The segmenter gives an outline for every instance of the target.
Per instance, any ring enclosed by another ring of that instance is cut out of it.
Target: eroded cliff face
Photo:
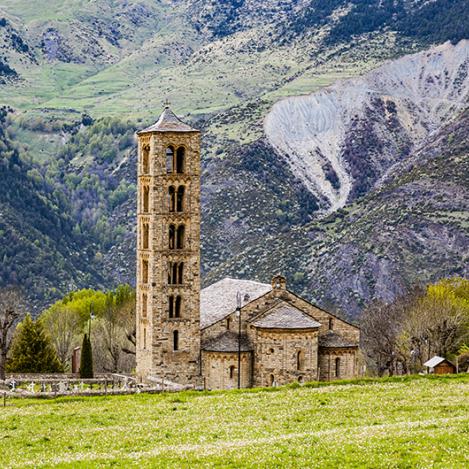
[[[396,162],[401,161],[423,144],[430,134],[458,115],[466,104],[469,94],[469,41],[464,40],[455,45],[449,43],[387,63],[362,77],[340,82],[311,95],[285,99],[275,104],[265,120],[264,129],[269,142],[284,159],[292,171],[321,202],[321,208],[327,212],[336,210],[372,189]]]

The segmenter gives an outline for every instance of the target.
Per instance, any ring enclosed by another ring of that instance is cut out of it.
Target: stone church
[[[200,132],[180,120],[167,106],[155,124],[138,132],[137,277],[137,375],[140,381],[155,378],[206,389],[280,385],[295,381],[326,380],[355,377],[358,373],[359,328],[317,307],[288,290],[285,278],[279,275],[273,277],[271,284],[226,278],[202,290],[200,286]]]

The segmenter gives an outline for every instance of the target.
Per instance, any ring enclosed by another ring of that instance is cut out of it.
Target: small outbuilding
[[[453,374],[457,372],[456,366],[448,360],[442,357],[435,356],[423,364],[428,368],[428,373],[439,374]]]

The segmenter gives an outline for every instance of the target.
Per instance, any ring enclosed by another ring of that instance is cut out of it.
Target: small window
[[[269,378],[269,386],[275,386],[275,378],[273,374],[271,374]]]
[[[148,283],[148,275],[149,271],[148,266],[148,260],[142,260],[142,282],[144,283]]]
[[[184,278],[183,273],[184,275],[184,263],[182,262],[181,261],[178,265],[177,279],[177,283],[180,285],[181,285],[185,282],[183,282]]]
[[[149,164],[149,159],[150,147],[147,145],[143,147],[142,152],[142,169],[144,174],[148,174],[149,172],[150,165]]]
[[[338,356],[335,360],[335,375],[336,377],[340,377],[341,375],[341,369],[340,371],[341,365],[341,361],[339,357]]]
[[[177,243],[176,248],[179,249],[183,249],[184,247],[184,237],[185,229],[184,225],[180,225],[177,229]]]
[[[333,318],[329,318],[328,322],[328,326],[329,330],[333,330]]]
[[[142,317],[145,318],[147,317],[147,294],[143,293],[145,294],[142,294]]]
[[[170,186],[168,190],[168,206],[169,212],[174,212],[176,208],[176,192],[174,187],[172,186]]]
[[[169,227],[169,249],[175,249],[176,245],[176,226],[171,224]]]
[[[233,365],[232,364],[229,368],[229,375],[230,379],[233,379],[235,374],[235,366]]]
[[[143,331],[143,348],[146,349],[146,328],[144,328]]]
[[[170,174],[174,172],[174,149],[172,146],[168,146],[166,150],[166,170],[167,174]]]
[[[179,318],[181,317],[182,305],[182,297],[178,295],[177,297],[176,295],[175,303],[174,316],[175,318]]]
[[[226,329],[229,330],[230,330],[231,322],[231,318],[228,317],[226,323]]]
[[[149,187],[147,186],[143,186],[143,212],[147,213],[148,211],[149,213]]]
[[[304,351],[301,350],[297,352],[297,370],[299,371],[303,371],[304,369],[304,364],[305,356]]]
[[[303,382],[303,376],[299,376],[298,378],[298,382],[301,383]]]
[[[181,147],[177,149],[176,162],[176,172],[179,173],[184,173],[185,167],[184,169],[185,163],[185,148]]]
[[[274,353],[274,349],[272,348],[270,348],[269,351],[270,354],[273,354]]]
[[[142,228],[143,234],[143,249],[148,249],[149,247],[149,225],[146,223],[144,223]]]
[[[168,314],[169,318],[173,318],[174,316],[174,296],[170,295],[168,298]]]
[[[179,349],[179,332],[176,330],[174,330],[173,333],[173,349],[174,351],[178,351]]]
[[[183,212],[184,208],[184,199],[185,187],[183,186],[179,186],[177,190],[177,196],[176,211],[179,212]]]

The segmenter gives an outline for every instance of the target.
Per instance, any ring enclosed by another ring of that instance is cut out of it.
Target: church
[[[200,132],[183,122],[166,106],[158,121],[153,125],[138,132],[137,273],[136,355],[138,380],[144,382],[151,378],[206,389],[226,389],[239,387],[274,386],[295,382],[352,378],[358,374],[359,328],[310,303],[288,290],[286,279],[280,275],[273,276],[271,283],[225,278],[201,290],[200,276],[200,231],[201,211],[200,188]]]

